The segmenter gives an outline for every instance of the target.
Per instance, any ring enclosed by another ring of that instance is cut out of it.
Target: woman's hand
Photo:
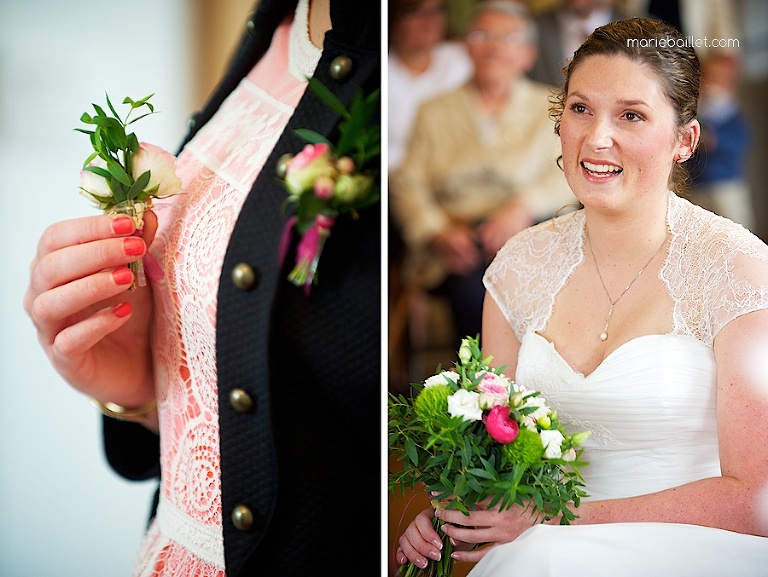
[[[478,267],[483,261],[483,256],[478,248],[474,231],[467,225],[456,223],[448,229],[437,234],[433,237],[430,246],[442,259],[447,269],[452,273],[458,275],[466,275]]]
[[[395,559],[398,564],[402,565],[409,561],[421,568],[426,568],[429,559],[438,561],[441,557],[442,542],[440,535],[432,528],[432,521],[436,509],[429,508],[420,512],[407,528],[399,540],[400,545],[395,554]]]
[[[63,221],[49,226],[41,237],[30,270],[30,280],[24,299],[24,308],[37,329],[38,339],[55,369],[76,389],[101,401],[110,401],[129,408],[145,406],[154,399],[153,374],[149,335],[149,323],[152,306],[151,288],[144,287],[128,292],[133,278],[127,264],[143,257],[156,231],[157,221],[151,211],[144,214],[145,226],[141,237],[133,235],[135,228],[132,218],[125,216],[112,217],[103,215]]]
[[[530,511],[519,506],[515,506],[500,512],[496,509],[483,509],[487,502],[467,515],[455,509],[438,509],[435,515],[444,522],[441,530],[457,544],[456,548],[452,556],[456,561],[467,562],[476,562],[486,555],[489,550],[498,545],[512,541],[528,528],[537,523],[537,519],[530,516]],[[482,544],[490,544],[490,546],[478,548]]]
[[[530,211],[522,202],[516,200],[508,203],[487,217],[483,223],[478,227],[478,234],[484,248],[486,258],[492,258],[509,238],[533,224],[533,216]]]

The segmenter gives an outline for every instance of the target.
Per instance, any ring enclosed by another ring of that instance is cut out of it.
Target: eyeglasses
[[[499,34],[490,32],[486,30],[475,30],[468,33],[466,37],[467,44],[484,44],[492,42],[497,42],[509,46],[519,45],[525,43],[527,40],[525,33],[521,32],[515,32]]]

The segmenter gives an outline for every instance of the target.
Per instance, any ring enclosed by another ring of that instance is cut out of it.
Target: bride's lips
[[[580,165],[590,180],[599,181],[603,181],[617,176],[623,172],[623,168],[617,165],[603,161],[593,161],[581,160]]]

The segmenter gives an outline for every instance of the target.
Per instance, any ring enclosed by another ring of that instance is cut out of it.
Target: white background
[[[155,482],[126,482],[109,469],[102,452],[100,415],[83,395],[70,388],[52,369],[37,342],[34,330],[22,307],[29,266],[42,230],[54,221],[95,213],[90,203],[78,193],[79,168],[91,149],[86,136],[73,130],[92,102],[103,104],[106,91],[115,105],[127,96],[137,99],[153,92],[157,113],[134,126],[139,137],[175,152],[183,136],[190,111],[189,12],[186,0],[0,0],[0,281],[0,577],[127,577],[144,531]]]

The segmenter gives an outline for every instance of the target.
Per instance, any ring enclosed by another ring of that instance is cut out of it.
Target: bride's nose
[[[610,119],[606,118],[595,117],[589,124],[586,137],[586,143],[590,149],[597,150],[608,148],[613,144],[613,127]]]

